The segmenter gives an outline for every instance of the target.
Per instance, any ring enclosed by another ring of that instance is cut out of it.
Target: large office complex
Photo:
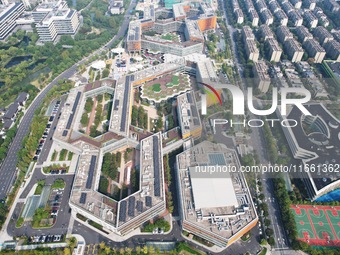
[[[340,173],[333,172],[331,168],[327,168],[331,165],[339,164],[339,152],[340,148],[339,137],[339,133],[340,121],[327,110],[324,105],[317,103],[305,105],[306,109],[313,115],[306,116],[295,106],[290,108],[286,116],[282,116],[278,107],[277,112],[281,119],[293,119],[297,121],[298,125],[294,128],[286,127],[282,129],[287,139],[291,152],[296,159],[300,159],[307,168],[311,166],[315,167],[316,171],[301,171],[300,176],[304,183],[310,198],[314,200],[330,191],[340,187]]]
[[[54,42],[59,35],[75,35],[80,25],[79,15],[76,11],[71,9],[67,7],[67,3],[64,1],[58,1],[60,2],[43,3],[37,7],[33,13],[33,18],[36,25],[37,31],[39,36],[39,40],[43,43],[48,42]]]
[[[177,163],[176,167],[178,183],[178,188],[180,207],[180,212],[183,230],[202,238],[218,246],[223,247],[229,246],[256,225],[258,219],[249,190],[249,189],[243,174],[237,171],[233,174],[227,173],[213,176],[206,170],[210,167],[231,167],[239,170],[240,164],[235,150],[230,149],[221,144],[216,144],[205,141],[177,155]]]
[[[24,6],[22,3],[16,2],[17,3],[12,3],[8,5],[0,6],[0,40],[2,40],[6,38],[13,30],[16,26],[16,21],[24,12]]]

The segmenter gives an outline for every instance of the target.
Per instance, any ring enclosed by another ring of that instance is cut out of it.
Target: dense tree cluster
[[[121,161],[121,153],[119,152],[115,153],[117,154],[110,153],[106,153],[103,158],[102,170],[102,174],[107,177],[108,177],[113,180],[115,180],[117,176],[118,172],[118,167],[120,167]]]
[[[148,116],[147,112],[145,112],[144,108],[141,106],[138,107],[134,105],[132,107],[132,111],[131,124],[138,127],[145,129],[147,129],[148,125]]]

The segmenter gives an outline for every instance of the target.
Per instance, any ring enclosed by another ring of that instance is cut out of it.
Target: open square
[[[295,218],[299,240],[306,242],[311,245],[326,246],[340,246],[340,206],[324,206],[302,205],[292,205],[291,209]]]

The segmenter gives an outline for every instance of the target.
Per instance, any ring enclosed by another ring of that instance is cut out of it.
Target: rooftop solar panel
[[[151,207],[152,205],[152,197],[148,196],[146,196],[145,199],[145,204],[147,207]]]
[[[194,125],[197,126],[199,125],[199,121],[196,117],[194,120],[193,118]]]
[[[153,154],[154,172],[154,195],[159,197],[161,195],[160,186],[160,171],[159,152],[159,147],[158,138],[157,136],[153,136]]]
[[[134,76],[126,76],[125,85],[124,96],[123,101],[123,105],[122,114],[120,130],[121,132],[125,132],[126,120],[126,114],[128,114],[127,110],[128,108],[129,91],[130,81],[132,81],[134,80]]]
[[[85,204],[87,195],[87,193],[83,193],[85,192],[81,193],[80,199],[79,202],[81,204]]]
[[[137,211],[141,213],[143,210],[143,202],[138,200],[136,204]]]
[[[135,213],[135,198],[134,196],[130,196],[128,200],[129,203],[128,208],[128,214],[130,217],[134,217]]]
[[[126,220],[126,212],[127,202],[125,201],[121,201],[120,203],[119,218],[120,221],[125,222]]]
[[[63,137],[67,136],[68,132],[68,130],[64,130],[62,134],[62,136],[65,136]]]
[[[70,129],[71,127],[72,122],[74,117],[74,114],[76,110],[77,106],[78,105],[81,94],[81,92],[78,92],[75,99],[72,109],[72,112],[69,117],[66,127],[66,129]]]
[[[193,118],[194,117],[198,117],[198,115],[197,108],[195,106],[191,106],[191,110]]]
[[[187,99],[190,104],[192,103],[192,98],[190,93],[187,93]]]
[[[91,158],[89,169],[88,176],[86,183],[86,189],[91,189],[93,177],[94,177],[94,173],[95,167],[97,156],[92,155]]]
[[[119,102],[119,101],[117,98],[114,103],[114,110],[118,110]]]

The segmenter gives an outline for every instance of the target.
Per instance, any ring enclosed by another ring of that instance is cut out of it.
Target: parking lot
[[[62,234],[60,235],[40,235],[32,236],[28,238],[28,243],[35,243],[33,244],[40,243],[48,243],[59,242],[63,242],[64,240],[64,235]]]
[[[64,188],[59,188],[61,189],[53,189],[51,190],[48,203],[51,208],[51,217],[55,219],[54,222],[54,224],[58,216],[59,210],[61,210],[60,206],[63,198],[64,192]]]
[[[38,160],[43,149],[46,141],[48,139],[52,140],[52,135],[49,136],[51,129],[52,128],[56,129],[55,128],[54,124],[52,127],[52,125],[57,115],[59,116],[57,117],[58,119],[61,113],[59,111],[61,102],[62,101],[58,100],[52,110],[52,112],[50,116],[49,117],[48,124],[47,124],[43,134],[39,142],[39,144],[35,153],[33,160],[37,161]]]

